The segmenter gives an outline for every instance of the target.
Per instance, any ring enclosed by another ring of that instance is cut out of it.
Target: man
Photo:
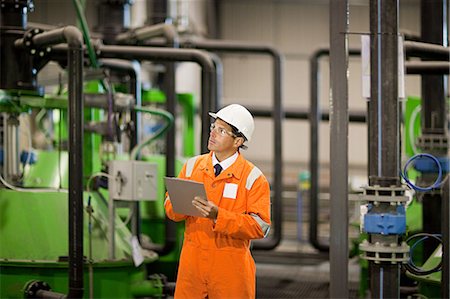
[[[204,217],[193,217],[174,213],[169,196],[165,202],[166,216],[175,221],[185,220],[185,229],[184,242],[181,254],[175,293],[175,299],[216,298],[230,299],[239,298],[255,298],[255,264],[250,252],[250,240],[266,237],[270,227],[270,192],[269,183],[259,169],[245,159],[238,150],[247,146],[243,142],[250,141],[254,128],[253,117],[247,109],[236,103],[223,108],[218,112],[209,114],[216,120],[211,125],[208,146],[210,153],[194,157],[187,161],[178,177],[203,182],[208,198],[194,197],[192,203]]]

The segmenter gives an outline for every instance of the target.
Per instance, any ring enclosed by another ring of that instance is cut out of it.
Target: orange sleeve
[[[166,198],[164,204],[165,211],[168,218],[176,222],[178,222],[184,220],[188,217],[187,215],[179,214],[175,213],[173,210],[172,203],[171,205],[170,198],[167,192],[166,193]]]
[[[170,198],[167,191],[166,190],[165,197],[164,206],[167,217],[172,220],[177,222],[185,220],[188,216],[186,215],[174,213],[172,205],[170,199]],[[178,177],[183,178],[185,178],[186,165],[185,163]]]
[[[254,183],[252,187],[248,192],[247,199],[242,199],[247,201],[247,211],[243,214],[238,214],[219,207],[218,217],[213,231],[220,233],[239,239],[258,239],[264,237],[270,226],[270,189],[269,184],[264,176],[262,174]]]

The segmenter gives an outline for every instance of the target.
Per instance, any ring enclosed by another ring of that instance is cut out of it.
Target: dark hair
[[[229,124],[232,129],[232,133],[237,137],[241,137],[244,138],[244,141],[247,141],[247,138],[234,126],[230,124]]]

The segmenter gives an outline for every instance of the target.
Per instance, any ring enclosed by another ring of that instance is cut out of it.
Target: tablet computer
[[[191,203],[195,196],[200,196],[206,199],[207,198],[205,190],[203,183],[198,182],[189,180],[172,177],[165,177],[164,179],[169,196],[175,213],[192,216],[204,217],[196,207]]]

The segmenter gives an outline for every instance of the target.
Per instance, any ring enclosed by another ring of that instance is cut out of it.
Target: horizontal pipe
[[[64,294],[58,293],[50,291],[44,290],[38,290],[36,293],[35,298],[52,299],[65,299],[68,297]]]
[[[403,45],[404,47],[404,51],[407,57],[411,57],[430,58],[435,60],[450,61],[450,48],[440,45],[420,42],[412,41],[405,41]]]
[[[253,249],[271,250],[278,246],[281,241],[282,235],[282,198],[281,194],[282,184],[282,121],[285,112],[282,106],[282,73],[283,58],[280,52],[275,48],[269,45],[259,44],[244,43],[240,41],[197,39],[190,39],[179,44],[183,47],[189,47],[224,53],[236,53],[269,55],[272,60],[273,74],[273,108],[272,116],[274,120],[274,195],[272,219],[274,226],[274,232],[271,237],[263,240],[255,240],[253,243]]]
[[[83,44],[83,38],[81,32],[74,26],[67,26],[62,28],[52,30],[37,34],[31,38],[32,46],[40,47],[53,45],[61,43],[66,43],[70,46],[78,47]],[[27,44],[25,38],[15,40],[15,46],[20,48]]]
[[[172,47],[178,48],[178,36],[177,32],[175,28],[172,24],[161,23],[157,24],[134,29],[120,34],[116,37],[116,41],[121,44],[136,44],[136,42],[140,42],[145,41],[153,37],[165,36],[164,37],[169,45]]]
[[[405,64],[406,74],[416,74],[423,75],[421,74],[441,75],[450,74],[450,62],[440,61],[406,61]]]
[[[225,53],[236,53],[268,55],[273,59],[273,87],[274,99],[273,112],[272,116],[274,120],[274,185],[273,183],[274,195],[272,221],[274,227],[272,237],[262,240],[255,240],[253,243],[253,249],[271,250],[278,246],[281,241],[282,227],[282,205],[281,201],[282,177],[282,126],[281,122],[284,116],[284,111],[282,107],[282,64],[283,59],[281,53],[275,48],[269,45],[246,43],[240,41],[220,40],[198,39],[185,39],[180,41],[180,47],[202,49],[210,51]],[[146,41],[146,45],[157,46],[165,46],[164,41]]]
[[[294,109],[288,108],[290,109],[286,109],[285,116],[286,119],[295,119],[308,120],[310,117],[310,113],[309,109]],[[259,117],[272,118],[272,110],[268,108],[267,109],[254,107],[249,106],[248,109],[254,116]],[[354,111],[349,113],[349,122],[366,123],[366,111]],[[320,116],[322,121],[329,121],[329,111],[321,111]]]

